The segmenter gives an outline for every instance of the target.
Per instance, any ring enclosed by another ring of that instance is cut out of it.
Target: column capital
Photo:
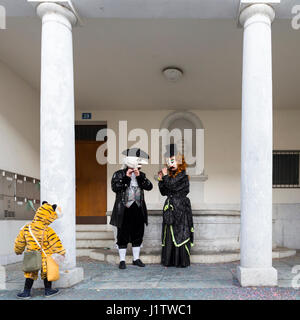
[[[70,24],[72,26],[74,26],[77,22],[77,18],[75,14],[70,10],[64,6],[56,3],[44,2],[38,5],[36,9],[37,14],[42,20],[46,14],[54,14],[61,16],[67,20]]]
[[[268,3],[267,1],[264,3],[257,3],[252,1],[248,1],[246,5],[245,0],[242,7],[242,1],[239,12],[238,23],[240,27],[245,27],[245,24],[248,19],[253,17],[254,16],[266,17],[270,22],[271,24],[275,18],[275,10],[272,5],[275,3],[272,3]],[[280,1],[276,3],[276,4],[280,3]]]

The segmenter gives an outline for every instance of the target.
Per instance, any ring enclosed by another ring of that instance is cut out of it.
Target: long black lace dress
[[[194,233],[192,212],[190,200],[187,196],[189,192],[189,180],[185,171],[181,171],[174,177],[165,174],[159,184],[160,193],[164,196],[167,196],[164,206],[163,213],[162,236],[162,247],[161,264],[167,266],[186,267],[190,265],[190,250],[193,245],[193,231]]]

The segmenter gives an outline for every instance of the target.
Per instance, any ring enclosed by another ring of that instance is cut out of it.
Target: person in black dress
[[[167,167],[162,169],[158,175],[160,195],[167,196],[163,210],[162,237],[162,245],[161,264],[167,266],[186,267],[190,265],[190,252],[194,239],[194,233],[192,212],[190,200],[187,196],[189,192],[189,178],[186,172],[186,164],[183,156],[178,152],[175,144],[171,144],[167,146],[167,151],[165,155],[167,162]]]

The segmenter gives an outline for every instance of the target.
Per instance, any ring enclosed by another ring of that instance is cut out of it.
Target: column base
[[[237,268],[237,277],[241,286],[243,287],[254,286],[277,286],[278,284],[277,270],[276,269],[272,267],[268,268],[247,268],[239,266]]]
[[[6,290],[6,271],[5,267],[0,265],[0,290]]]
[[[84,272],[83,268],[73,268],[73,269],[62,271],[60,273],[60,279],[54,282],[53,283],[52,287],[55,288],[67,288],[71,287],[80,282],[83,281],[84,277]],[[33,287],[36,288],[44,288],[44,281],[39,278],[36,282],[35,280]]]

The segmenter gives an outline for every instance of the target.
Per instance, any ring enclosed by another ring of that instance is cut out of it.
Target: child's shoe
[[[20,299],[29,299],[31,298],[30,291],[32,290],[28,289],[24,289],[24,291],[19,293],[18,295],[17,293],[17,298]]]
[[[59,292],[59,290],[57,289],[46,288],[45,291],[45,297],[51,297],[58,294]]]

